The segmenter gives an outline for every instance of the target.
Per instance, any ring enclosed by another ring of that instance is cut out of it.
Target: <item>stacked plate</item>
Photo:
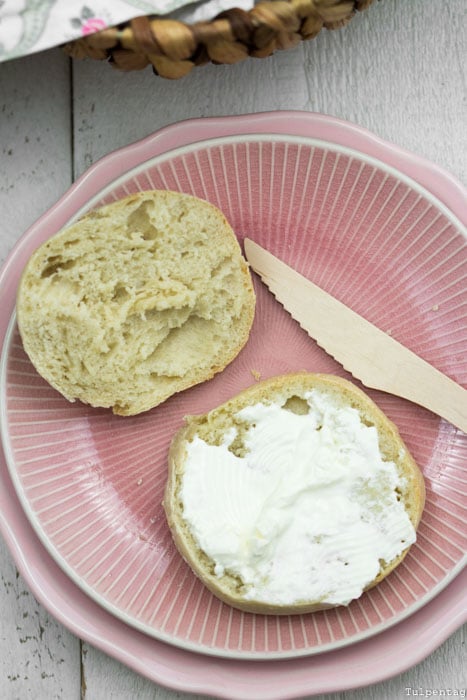
[[[466,619],[466,575],[467,436],[424,409],[382,392],[368,392],[393,421],[424,473],[428,492],[417,542],[397,571],[348,607],[302,616],[278,617],[243,614],[217,601],[194,577],[173,546],[161,506],[169,441],[186,414],[204,412],[252,383],[254,375],[267,376],[302,369],[346,375],[345,371],[307,336],[256,279],[257,312],[250,340],[236,360],[220,375],[173,398],[148,413],[126,418],[66,401],[38,376],[23,351],[15,322],[14,301],[20,273],[30,254],[42,241],[92,207],[144,189],[173,189],[205,198],[223,210],[239,237],[252,238],[460,383],[467,387],[467,296],[466,193],[446,172],[351,125],[319,114],[282,113],[182,122],[110,155],[93,166],[60,201],[23,236],[6,263],[0,281],[0,293],[7,316],[1,320],[1,416],[3,452],[0,463],[0,525],[16,562],[37,598],[71,630],[156,682],[178,689],[232,698],[287,698],[346,689],[397,674],[427,655]],[[364,669],[355,677],[355,664]]]

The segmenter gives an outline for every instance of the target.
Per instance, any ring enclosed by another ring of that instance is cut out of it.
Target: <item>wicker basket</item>
[[[139,17],[119,26],[90,35],[65,45],[64,50],[74,58],[88,57],[100,60],[108,60],[115,67],[125,71],[140,70],[151,64],[155,73],[166,78],[177,79],[186,75],[196,66],[211,62],[217,64],[234,64],[250,56],[262,58],[270,55],[278,49],[287,49],[316,36],[322,28],[337,29],[348,23],[356,12],[366,9],[374,0],[271,0],[258,3],[249,12],[236,8],[223,12],[212,20],[189,25],[179,21],[152,16]]]

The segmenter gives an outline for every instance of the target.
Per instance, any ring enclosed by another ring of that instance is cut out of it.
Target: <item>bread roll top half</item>
[[[17,320],[24,347],[36,369],[46,380],[70,401],[77,399],[96,407],[111,407],[115,413],[125,415],[136,414],[156,406],[173,394],[212,377],[234,359],[247,340],[254,316],[255,299],[251,278],[236,237],[224,216],[216,207],[193,196],[167,191],[144,191],[93,211],[48,240],[35,251],[23,272],[17,296]]]

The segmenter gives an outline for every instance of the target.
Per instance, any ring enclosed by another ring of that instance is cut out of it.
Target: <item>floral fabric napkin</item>
[[[0,0],[0,62],[46,49],[123,22],[137,16],[153,14],[174,16],[178,19],[189,23],[213,18],[217,13],[234,6],[247,10],[252,8],[255,0],[206,0],[195,3],[191,0]]]

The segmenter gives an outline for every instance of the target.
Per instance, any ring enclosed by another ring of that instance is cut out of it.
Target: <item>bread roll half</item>
[[[395,426],[366,394],[349,381],[330,375],[299,373],[280,376],[258,383],[204,415],[188,417],[185,425],[175,436],[171,445],[164,508],[176,547],[200,579],[221,600],[244,611],[269,614],[303,613],[347,604],[387,576],[401,562],[415,538],[425,499],[424,480]]]
[[[96,407],[111,407],[114,413],[124,415],[136,414],[156,406],[172,395],[210,378],[234,359],[248,339],[254,313],[255,299],[250,274],[233,231],[222,213],[214,206],[193,196],[167,191],[144,191],[93,211],[48,240],[32,255],[21,278],[17,299],[17,320],[25,351],[40,374],[71,402],[77,399]]]

